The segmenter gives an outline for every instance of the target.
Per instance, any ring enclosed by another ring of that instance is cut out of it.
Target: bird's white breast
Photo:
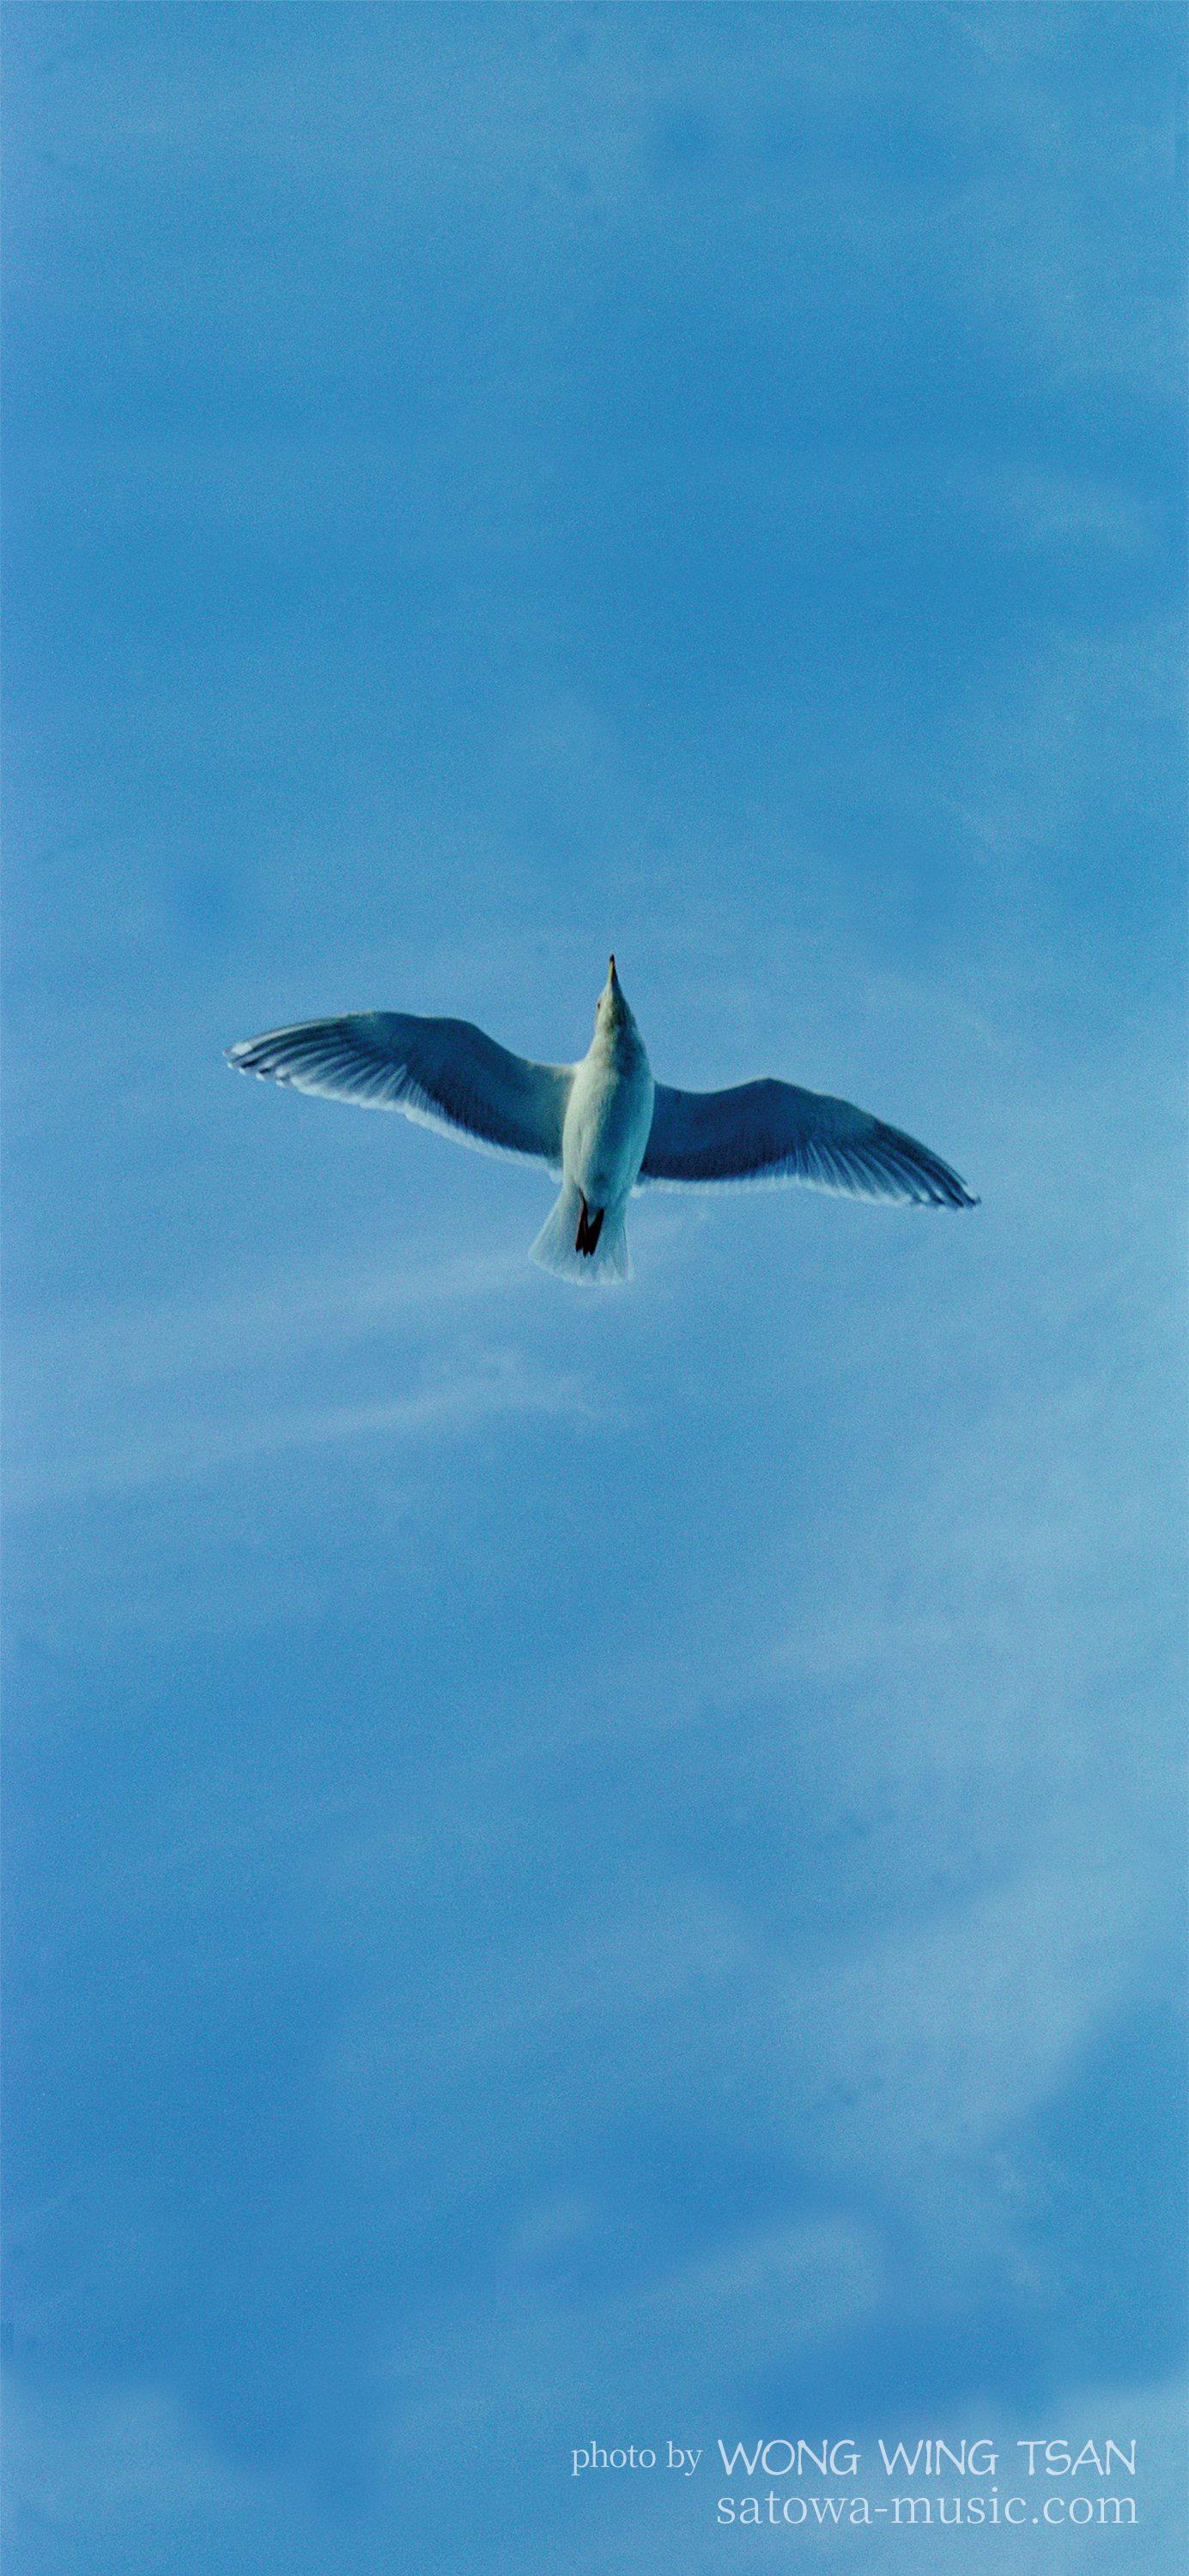
[[[563,1138],[563,1166],[566,1179],[578,1186],[591,1208],[612,1206],[628,1196],[636,1180],[652,1124],[654,1084],[646,1053],[633,1032],[627,1044],[627,1032],[618,1032],[609,1045],[598,1035],[588,1055],[576,1069],[566,1114]]]

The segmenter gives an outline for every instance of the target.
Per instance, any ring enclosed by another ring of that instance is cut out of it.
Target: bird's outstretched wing
[[[395,1110],[481,1149],[508,1155],[535,1157],[560,1170],[563,1124],[574,1068],[533,1063],[506,1050],[472,1024],[452,1019],[374,1012],[320,1020],[283,1029],[233,1045],[225,1052],[235,1068],[312,1092]]]
[[[846,1102],[769,1079],[714,1093],[686,1092],[656,1085],[652,1126],[638,1184],[750,1185],[795,1181],[865,1197],[960,1207],[978,1204],[957,1175],[928,1148]]]

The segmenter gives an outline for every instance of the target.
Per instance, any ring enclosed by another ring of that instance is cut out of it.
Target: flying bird
[[[537,1262],[573,1281],[611,1282],[632,1276],[625,1224],[628,1197],[640,1186],[764,1185],[792,1181],[871,1198],[960,1208],[978,1204],[960,1178],[927,1147],[846,1102],[768,1078],[712,1093],[682,1091],[657,1083],[611,956],[608,980],[598,1000],[591,1048],[578,1065],[546,1065],[519,1058],[469,1022],[379,1011],[302,1023],[235,1044],[225,1052],[236,1069],[312,1092],[394,1110],[482,1150],[543,1161],[563,1182],[557,1203],[531,1250]]]

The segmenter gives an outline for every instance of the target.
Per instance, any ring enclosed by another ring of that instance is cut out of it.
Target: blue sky
[[[1183,2362],[1184,27],[1165,7],[12,7],[6,10],[7,2256],[10,2565],[63,2575],[421,2565],[484,2575],[733,2565],[743,2534],[716,2523],[718,2438],[1137,2439],[1131,2566],[1176,2562]],[[640,1198],[623,1294],[584,1297],[527,1260],[551,1185],[412,1127],[230,1078],[227,1041],[296,1018],[373,1005],[469,1017],[548,1060],[584,1052],[610,950],[661,1078],[688,1086],[773,1074],[842,1094],[921,1136],[982,1194],[969,1217],[798,1192]],[[1082,2530],[950,2534],[979,2568],[1080,2568]],[[694,2477],[569,2474],[586,2442],[698,2447]],[[875,2567],[878,2539],[848,2528],[824,2546],[837,2568]]]

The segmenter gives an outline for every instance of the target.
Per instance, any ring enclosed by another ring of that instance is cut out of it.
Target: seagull
[[[656,1083],[612,956],[589,1051],[578,1065],[537,1064],[508,1051],[470,1022],[374,1011],[304,1023],[236,1043],[225,1052],[236,1069],[310,1092],[393,1110],[481,1150],[544,1162],[562,1182],[560,1197],[532,1249],[532,1258],[570,1281],[612,1283],[631,1277],[625,1219],[632,1190],[646,1186],[771,1185],[791,1181],[868,1198],[959,1208],[978,1204],[961,1179],[926,1146],[844,1101],[767,1078],[712,1093],[682,1091]]]

